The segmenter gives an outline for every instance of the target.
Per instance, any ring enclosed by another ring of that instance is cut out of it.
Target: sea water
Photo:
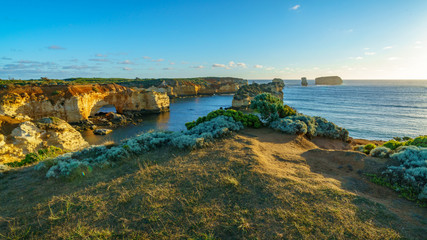
[[[314,81],[308,81],[310,86],[302,87],[299,80],[285,80],[284,97],[284,102],[301,113],[313,116],[321,116],[348,130],[351,137],[375,140],[387,140],[397,136],[401,137],[405,136],[414,137],[420,135],[427,135],[427,80],[344,80],[343,85],[331,86],[314,85]],[[91,144],[99,144],[111,140],[118,142],[122,140],[150,130],[157,129],[176,131],[186,130],[184,124],[221,107],[225,108],[231,106],[233,95],[217,95],[213,96],[171,99],[170,112],[146,116],[141,124],[124,126],[116,129],[111,134],[104,136],[96,136],[90,130],[83,133],[84,138]],[[249,82],[266,83],[272,80],[250,80]]]

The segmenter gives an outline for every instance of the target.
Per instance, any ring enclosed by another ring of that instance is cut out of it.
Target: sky
[[[0,79],[22,79],[88,77],[159,78],[218,76],[238,77],[248,79],[269,79],[277,77],[285,79],[315,78],[321,76],[337,75],[345,79],[427,79],[427,0],[238,0],[192,1],[188,0],[112,1],[42,1],[2,0],[0,20]]]

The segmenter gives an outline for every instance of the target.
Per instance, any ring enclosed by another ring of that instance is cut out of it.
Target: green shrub
[[[191,122],[187,122],[185,125],[187,128],[189,130],[200,124],[204,122],[209,121],[219,116],[223,116],[232,117],[234,121],[239,122],[240,122],[246,127],[259,128],[263,125],[259,119],[256,115],[250,114],[245,114],[240,111],[232,110],[233,109],[224,110],[220,109],[211,112],[207,114],[207,116],[200,117],[195,121]]]
[[[375,145],[371,143],[366,145],[365,145],[363,149],[363,151],[364,153],[369,154],[371,151],[372,150],[376,148],[376,145]]]
[[[287,105],[283,105],[282,100],[274,96],[269,93],[263,93],[256,96],[252,101],[250,107],[251,108],[259,112],[264,120],[271,122],[277,120],[277,119],[295,115],[296,111]]]
[[[388,141],[381,146],[386,147],[392,150],[396,150],[399,147],[404,145],[404,143],[397,141],[393,139]]]
[[[427,147],[427,135],[425,136],[421,136],[414,138],[416,139],[411,139],[404,143],[406,144],[403,145],[409,146],[426,147]]]
[[[15,161],[10,163],[6,163],[11,167],[20,167],[32,164],[33,163],[39,162],[51,157],[55,157],[63,153],[62,149],[54,146],[50,146],[47,148],[38,150],[38,151],[34,153],[30,153],[25,156],[25,158],[20,161]]]

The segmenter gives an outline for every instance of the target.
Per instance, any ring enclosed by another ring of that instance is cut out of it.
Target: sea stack
[[[308,86],[307,78],[306,77],[302,77],[301,80],[301,85],[304,86]]]
[[[336,76],[329,76],[325,77],[320,77],[315,79],[315,84],[318,85],[340,85],[344,82],[343,81],[340,77]]]

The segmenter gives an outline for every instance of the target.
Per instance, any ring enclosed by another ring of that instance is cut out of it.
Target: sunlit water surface
[[[309,81],[309,87],[302,87],[299,80],[285,80],[284,99],[285,103],[293,107],[303,114],[323,117],[349,130],[351,137],[358,138],[386,140],[396,136],[410,136],[427,135],[427,81],[388,81],[384,80],[378,81],[345,80],[343,85],[335,86],[316,86],[313,81]],[[138,125],[130,125],[117,128],[110,134],[106,136],[96,136],[90,130],[83,133],[84,138],[91,144],[98,144],[111,140],[118,142],[122,140],[152,129],[161,129],[175,131],[185,130],[184,124],[221,107],[230,107],[233,95],[215,95],[217,96],[185,98],[171,100],[170,112],[161,114],[147,115],[142,123]],[[262,83],[266,81],[258,80],[256,82]]]

